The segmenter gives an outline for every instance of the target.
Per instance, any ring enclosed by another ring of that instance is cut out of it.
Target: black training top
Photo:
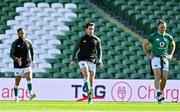
[[[96,58],[98,61],[102,60],[102,56],[101,43],[100,39],[96,36],[94,35],[91,37],[90,38],[87,34],[85,35],[78,40],[78,42],[77,42],[73,52],[72,60],[75,60],[76,54],[79,49],[78,56],[78,61],[86,61],[84,60],[90,61],[94,63],[96,63]]]
[[[34,53],[32,45],[30,41],[26,39],[23,39],[19,38],[17,39],[12,43],[10,52],[10,56],[14,61],[14,68],[22,68],[29,67],[31,63],[32,60],[33,62],[34,58]],[[22,63],[20,67],[17,61],[17,58],[21,58]]]

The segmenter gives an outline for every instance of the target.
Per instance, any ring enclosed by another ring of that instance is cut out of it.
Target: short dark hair
[[[160,24],[165,24],[167,23],[163,20],[158,20],[158,25],[157,23],[158,27]]]
[[[95,23],[90,22],[86,24],[86,29],[90,26],[95,26]]]
[[[17,33],[19,33],[19,31],[25,30],[22,28],[18,28]]]

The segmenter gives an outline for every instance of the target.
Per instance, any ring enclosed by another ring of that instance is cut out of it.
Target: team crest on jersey
[[[164,47],[165,43],[164,42],[160,42],[160,47]]]

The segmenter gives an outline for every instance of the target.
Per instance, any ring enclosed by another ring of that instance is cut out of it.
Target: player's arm
[[[30,46],[30,52],[32,63],[34,60],[34,50],[31,42],[29,42]]]
[[[14,53],[15,55],[15,42],[13,42],[11,46],[10,52],[10,56],[14,61],[18,62],[18,63],[20,67],[22,63],[21,59],[23,58],[19,58],[15,57]]]
[[[172,59],[176,46],[175,41],[173,39],[170,45],[170,51],[169,56],[168,54],[166,58],[170,60]]]
[[[29,40],[30,49],[31,61],[31,67],[34,68],[35,67],[34,56],[34,50],[31,42]]]
[[[34,60],[34,51],[32,45],[32,44],[33,43],[29,42],[30,46],[30,52],[32,63]]]
[[[13,42],[11,46],[10,52],[10,56],[13,60],[18,62],[18,58],[14,56],[16,55],[14,55],[15,53],[15,42]]]
[[[80,38],[76,43],[76,44],[73,50],[72,58],[70,62],[70,66],[74,65],[75,63],[76,58],[76,54],[79,49],[80,45]]]
[[[103,67],[102,54],[102,49],[101,42],[100,39],[97,47],[97,53],[98,63],[100,67]]]
[[[146,56],[150,59],[151,59],[151,54],[148,50],[148,45],[151,43],[146,39],[145,38],[142,44],[143,49]]]
[[[76,54],[79,49],[80,45],[80,41],[79,39],[76,43],[75,48],[74,46],[72,57],[72,61],[75,61],[76,59]]]

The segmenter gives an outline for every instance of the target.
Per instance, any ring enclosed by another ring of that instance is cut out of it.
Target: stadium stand
[[[16,29],[19,27],[24,27],[27,31],[27,36],[32,42],[35,49],[37,66],[34,70],[34,77],[39,78],[81,78],[78,65],[74,66],[73,68],[69,68],[69,62],[71,58],[72,50],[74,47],[75,41],[80,38],[80,36],[84,35],[84,24],[91,21],[96,23],[96,29],[95,34],[101,38],[102,42],[103,56],[105,65],[103,69],[97,68],[96,78],[105,79],[114,79],[112,78],[121,79],[151,79],[154,77],[149,74],[149,64],[142,49],[140,40],[124,30],[118,27],[101,14],[101,13],[90,4],[83,0],[18,0],[16,3],[12,0],[3,1],[0,5],[2,15],[0,19],[0,54],[0,62],[3,62],[0,66],[0,77],[13,77],[12,61],[9,57],[9,51],[12,40],[16,39]],[[161,16],[163,17],[163,13],[158,10],[167,10],[170,16],[164,17],[166,21],[173,23],[170,29],[175,35],[175,40],[179,42],[176,36],[179,35],[179,31],[175,31],[179,21],[170,21],[173,18],[179,18],[178,14],[172,11],[179,11],[176,1],[167,3],[160,0],[155,2],[149,1],[140,1],[132,0],[126,1],[116,0],[112,1],[108,0],[104,0],[104,2],[100,2],[96,0],[90,0],[94,3],[104,8],[108,9],[109,12],[113,11],[115,15],[122,16],[128,21],[133,21],[135,26],[139,26],[141,30],[147,33],[146,31],[152,31],[156,25],[152,23]],[[180,79],[180,64],[174,59],[170,64],[170,79]],[[163,4],[169,4],[173,7],[166,8],[161,6]],[[155,3],[155,6],[151,5]]]

